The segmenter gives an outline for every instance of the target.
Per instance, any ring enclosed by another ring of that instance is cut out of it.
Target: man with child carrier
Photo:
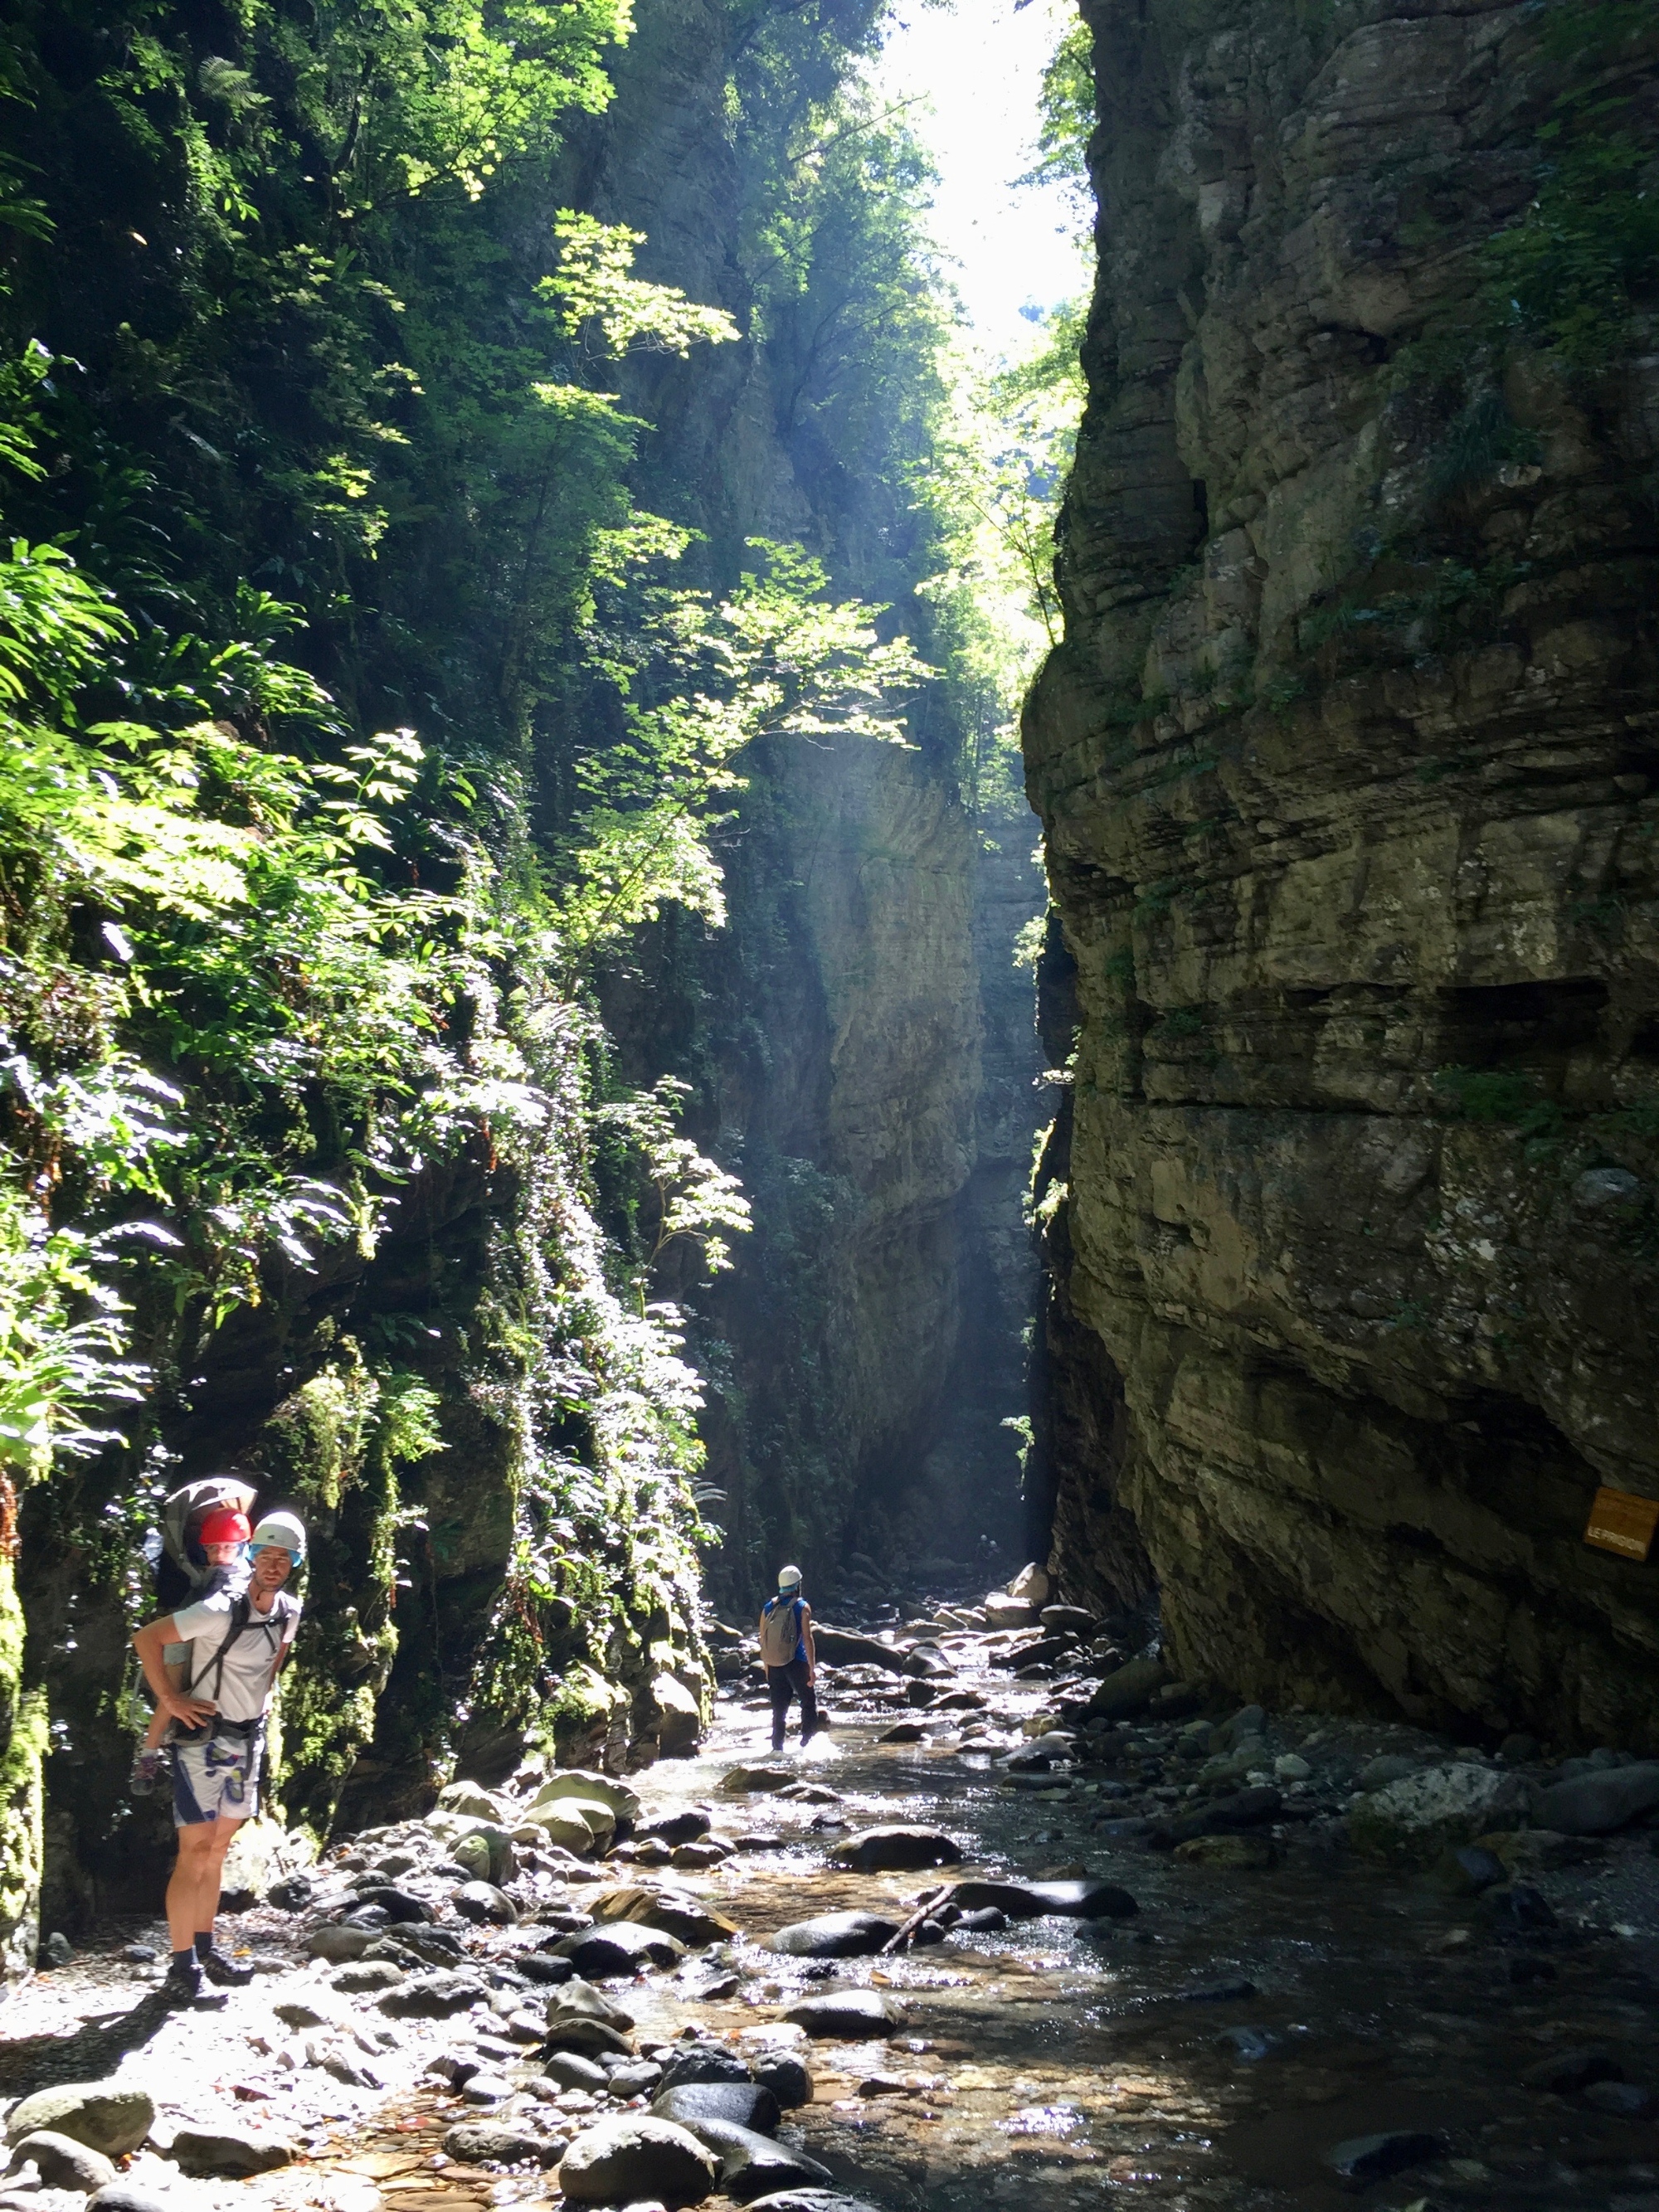
[[[245,1985],[252,1975],[216,1948],[214,1933],[225,1853],[241,1823],[257,1814],[266,1713],[276,1678],[291,1648],[301,1614],[300,1602],[283,1587],[306,1557],[306,1530],[294,1513],[269,1512],[250,1530],[246,1511],[254,1495],[245,1486],[198,1484],[167,1502],[158,1587],[184,1587],[191,1600],[140,1629],[132,1639],[161,1723],[156,1747],[148,1741],[135,1768],[134,1788],[155,1787],[155,1759],[164,1757],[170,1774],[179,1853],[165,1899],[173,1956],[162,1994],[180,2003],[199,1996],[204,1978],[220,1985]]]
[[[789,1565],[780,1571],[778,1594],[763,1607],[759,1623],[760,1655],[765,1666],[772,1709],[772,1742],[775,1752],[784,1749],[787,1716],[792,1698],[799,1698],[801,1709],[801,1743],[805,1744],[817,1729],[818,1719],[815,1692],[816,1661],[810,1608],[801,1595],[803,1577],[799,1567]]]

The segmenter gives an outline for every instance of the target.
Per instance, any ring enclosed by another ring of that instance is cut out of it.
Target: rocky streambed
[[[320,2207],[331,2212],[469,2212],[483,2205],[753,2203],[769,2212],[969,2212],[1006,2205],[1333,2206],[1351,2193],[1379,2208],[1533,2206],[1659,2212],[1659,1866],[1649,1827],[1659,1774],[1616,1750],[1553,1767],[1518,1738],[1497,1754],[1401,1728],[1304,1713],[1220,1712],[1072,1611],[1008,1602],[823,1638],[827,1732],[776,1758],[752,1655],[729,1638],[716,1724],[699,1752],[623,1780],[526,1768],[495,1791],[455,1784],[429,1820],[363,1833],[222,1924],[255,1979],[183,2012],[159,2007],[160,1929],[113,1929],[11,1999],[0,2057],[12,2170],[0,2185],[0,2212]]]

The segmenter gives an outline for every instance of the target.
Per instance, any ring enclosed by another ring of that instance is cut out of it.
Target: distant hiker
[[[173,1723],[167,1740],[179,1852],[166,1899],[173,1954],[162,1993],[175,2002],[199,1996],[204,1977],[221,1985],[246,1984],[252,1975],[215,1948],[214,1932],[224,1857],[240,1824],[257,1813],[265,1713],[277,1671],[288,1656],[300,1619],[300,1602],[282,1588],[306,1555],[305,1530],[295,1515],[276,1511],[263,1516],[248,1541],[252,1571],[241,1593],[222,1590],[141,1627],[132,1640],[157,1705]],[[176,1687],[167,1674],[166,1652],[171,1644],[189,1646],[186,1680]]]
[[[801,1707],[801,1742],[807,1742],[818,1728],[815,1689],[816,1660],[810,1607],[800,1595],[803,1578],[799,1567],[787,1565],[779,1573],[777,1595],[767,1602],[760,1616],[759,1639],[771,1699],[773,1749],[784,1749],[787,1716],[792,1697],[798,1698]]]
[[[200,1602],[225,1592],[234,1598],[245,1589],[251,1572],[246,1550],[252,1531],[246,1510],[220,1507],[204,1515],[191,1546],[192,1554],[199,1549],[203,1565],[191,1602]],[[135,1761],[130,1785],[134,1795],[153,1795],[167,1766],[161,1747],[172,1722],[168,1712],[158,1703]],[[167,1645],[162,1660],[168,1681],[176,1692],[184,1688],[191,1646],[183,1643]]]

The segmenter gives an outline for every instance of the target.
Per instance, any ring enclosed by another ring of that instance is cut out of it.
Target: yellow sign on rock
[[[1659,1521],[1659,1501],[1602,1486],[1595,1496],[1584,1535],[1589,1544],[1642,1562],[1647,1560]]]

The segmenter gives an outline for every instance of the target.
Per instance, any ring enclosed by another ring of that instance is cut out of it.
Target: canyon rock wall
[[[1145,1541],[1176,1665],[1259,1697],[1388,1706],[1471,1729],[1659,1747],[1659,1569],[1586,1547],[1582,1537],[1598,1485],[1659,1498],[1655,1302],[1659,1161],[1659,388],[1648,261],[1616,246],[1656,178],[1655,36],[1635,12],[1415,0],[1309,8],[1187,0],[1094,0],[1099,279],[1085,354],[1091,395],[1060,535],[1067,629],[1029,705],[1025,752],[1063,934],[1044,977],[1051,1012],[1076,994],[1069,1091],[1038,1179],[1050,1269],[1050,1443],[1060,1579],[1093,1595],[1133,1590]],[[1595,100],[1626,181],[1602,200],[1579,122]],[[1603,270],[1594,302],[1568,266],[1578,249]]]

